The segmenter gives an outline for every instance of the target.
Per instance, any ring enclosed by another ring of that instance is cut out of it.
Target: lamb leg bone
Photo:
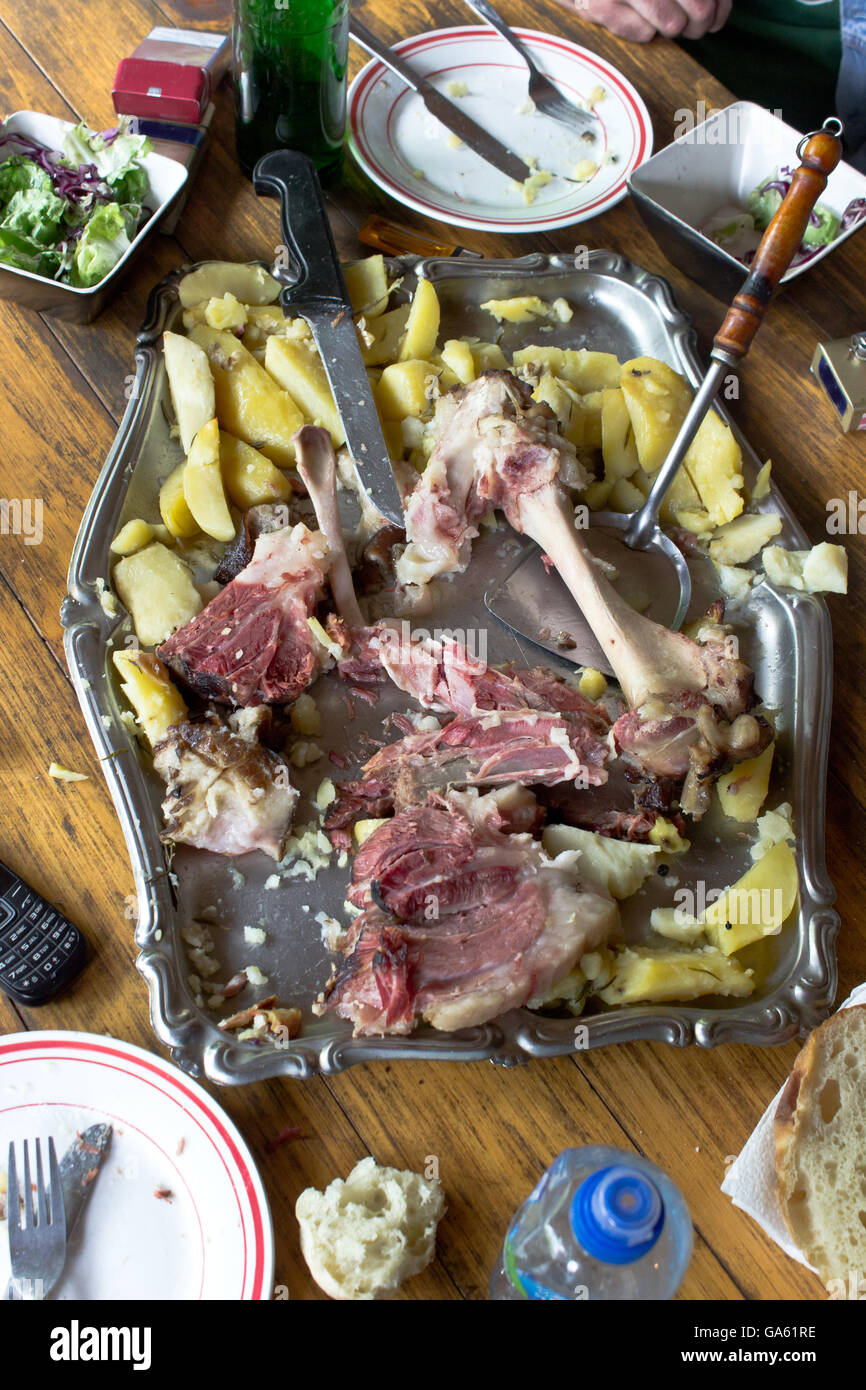
[[[631,709],[637,708],[651,695],[679,694],[686,690],[703,691],[707,685],[707,674],[696,645],[680,633],[670,631],[635,612],[606,579],[574,525],[567,502],[558,490],[548,489],[519,499],[520,517],[522,528],[550,557],[584,615],[621,686]]]
[[[329,578],[336,606],[340,615],[350,627],[363,627],[363,619],[357,602],[344,542],[337,500],[335,454],[329,432],[320,426],[305,425],[292,436],[297,454],[297,467],[312,502],[320,528],[326,539],[330,552]]]

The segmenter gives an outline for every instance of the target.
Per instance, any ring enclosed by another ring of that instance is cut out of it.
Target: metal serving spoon
[[[787,194],[760,241],[750,272],[714,339],[711,364],[642,508],[633,514],[590,512],[589,529],[581,535],[594,555],[617,571],[616,587],[624,597],[649,596],[645,615],[676,631],[683,624],[691,598],[691,577],[683,553],[658,523],[659,508],[726,373],[745,358],[774,293],[800,245],[813,208],[841,157],[841,122],[831,116],[820,130],[802,138],[796,150],[801,162],[793,177]],[[551,574],[537,545],[526,549],[508,575],[484,595],[488,610],[518,635],[570,661],[613,673],[594,635],[566,587]]]

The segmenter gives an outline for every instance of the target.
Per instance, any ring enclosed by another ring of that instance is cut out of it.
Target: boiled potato
[[[558,298],[552,302],[544,301],[537,296],[519,296],[503,300],[492,299],[482,303],[479,307],[489,313],[500,322],[523,324],[539,318],[561,323],[569,322],[573,316],[573,311],[564,298]]]
[[[607,688],[607,680],[601,671],[587,666],[582,672],[579,679],[578,686],[580,693],[589,699],[596,701],[604,694]]]
[[[683,465],[696,488],[713,524],[717,527],[730,522],[743,511],[744,503],[741,493],[744,484],[741,450],[731,430],[715,411],[710,409],[702,421],[694,440],[686,454]]]
[[[230,293],[243,303],[256,305],[269,304],[278,299],[282,286],[263,267],[234,262],[212,261],[202,265],[182,278],[178,292],[181,305],[186,309],[201,302]]]
[[[700,537],[710,536],[714,529],[712,520],[708,512],[702,508],[684,509],[675,512],[674,519],[678,526]]]
[[[468,384],[474,380],[476,375],[475,364],[470,346],[465,339],[449,339],[441,350],[441,357],[443,361],[453,372],[461,384]]]
[[[756,476],[754,484],[751,491],[751,501],[758,501],[770,494],[770,482],[772,467],[772,461],[768,459],[760,468]]]
[[[653,909],[650,914],[650,924],[653,931],[660,935],[684,944],[693,944],[704,937],[704,924],[680,908],[662,908]]]
[[[548,373],[544,373],[532,394],[535,400],[546,403],[557,418],[560,433],[577,447],[583,443],[584,429],[584,414],[579,396],[564,385],[560,380]]]
[[[493,370],[508,370],[508,364],[501,347],[497,344],[474,339],[470,339],[469,343],[475,365],[476,375]]]
[[[717,529],[710,544],[710,556],[717,563],[732,565],[742,564],[754,557],[782,528],[782,518],[774,513],[741,514],[741,515]]]
[[[185,498],[183,477],[185,468],[185,462],[177,466],[161,486],[158,498],[159,509],[164,523],[171,536],[178,538],[188,538],[198,534],[199,528],[189,508]]]
[[[678,520],[678,516],[684,512],[702,512],[700,495],[682,465],[678,470],[666,493],[660,509],[661,519],[671,524],[686,525]],[[693,529],[687,525],[685,529]]]
[[[129,555],[142,548],[154,538],[154,531],[152,526],[147,522],[141,519],[133,519],[126,523],[117,534],[111,544],[110,548],[113,553],[122,556]]]
[[[215,297],[210,299],[205,307],[204,320],[210,327],[220,330],[227,330],[245,327],[247,320],[247,310],[245,305],[241,304],[233,294],[229,292],[219,298]]]
[[[375,390],[376,403],[384,420],[401,420],[408,416],[419,416],[425,412],[429,405],[428,394],[431,381],[435,380],[437,375],[435,366],[428,361],[415,360],[391,364],[386,367]]]
[[[559,374],[584,395],[620,386],[621,364],[614,354],[586,349],[565,349],[563,356],[563,363]]]
[[[286,390],[312,423],[324,426],[329,432],[336,449],[345,442],[345,433],[326,372],[320,356],[314,346],[275,335],[268,338],[265,354],[265,368],[278,384]]]
[[[629,514],[639,509],[643,505],[645,498],[642,492],[629,479],[621,477],[613,485],[608,501],[610,510],[625,514]]]
[[[189,452],[193,439],[200,428],[214,416],[216,410],[213,380],[207,356],[202,347],[184,336],[166,331],[163,336],[164,357],[172,401],[180,432],[181,443],[185,453]]]
[[[305,422],[303,413],[287,391],[281,389],[269,374],[234,335],[199,325],[191,330],[190,338],[207,352],[214,381],[217,417],[222,428],[258,448],[276,463],[285,468],[294,461],[293,435]]]
[[[687,852],[690,847],[690,842],[681,835],[674,824],[665,817],[658,816],[648,835],[649,842],[656,845],[664,852],[670,854]]]
[[[647,947],[629,947],[618,953],[616,974],[610,984],[599,992],[605,1004],[623,1005],[641,1002],[656,1003],[691,1000],[710,995],[746,997],[755,989],[752,974],[711,947],[689,950],[654,949]]]
[[[285,474],[263,454],[249,445],[224,431],[220,431],[219,440],[220,470],[226,494],[233,504],[243,510],[265,503],[287,503],[292,495],[292,489]]]
[[[620,478],[630,478],[638,467],[638,458],[633,429],[622,388],[610,387],[602,390],[601,413],[602,453],[604,464],[605,479],[615,482]]]
[[[627,361],[621,368],[621,386],[632,425],[640,465],[651,475],[655,474],[667,456],[691,403],[692,393],[685,379],[663,362],[644,356]]]
[[[521,376],[540,377],[546,373],[561,378],[564,374],[565,350],[559,347],[534,345],[514,351],[512,355],[512,364],[514,372]]]
[[[560,824],[547,826],[542,833],[542,846],[552,858],[565,851],[578,851],[578,871],[583,879],[618,899],[624,899],[635,893],[647,876],[654,871],[660,850],[657,846],[619,840],[594,832]]]
[[[767,795],[775,745],[771,742],[762,753],[755,757],[739,763],[729,772],[720,777],[716,784],[717,794],[724,814],[734,820],[742,823],[755,822]]]
[[[167,668],[154,654],[132,649],[114,650],[112,661],[121,679],[121,689],[135,712],[137,724],[141,727],[152,747],[165,737],[171,728],[187,716],[187,707],[183,698],[171,680]]]
[[[343,266],[342,268],[344,280],[354,313],[367,316],[381,315],[387,308],[389,293],[388,277],[383,256],[378,254]]]
[[[387,313],[365,321],[361,342],[362,358],[366,366],[375,366],[395,362],[398,357],[402,340],[405,333],[411,306],[404,304]]]
[[[356,821],[353,827],[353,838],[358,846],[362,845],[374,832],[387,823],[386,818],[371,818]]]
[[[708,940],[727,956],[768,935],[776,935],[796,904],[798,893],[798,873],[793,849],[786,841],[776,844],[702,914]]]
[[[234,538],[235,529],[226,498],[220,463],[220,439],[218,421],[214,418],[198,432],[191,447],[183,473],[184,498],[195,521],[206,534],[217,540],[226,542]]]
[[[438,335],[440,319],[440,308],[436,292],[432,284],[426,279],[420,279],[414,293],[406,326],[406,330],[399,354],[399,361],[405,361],[429,359],[435,348]]]
[[[171,633],[194,617],[203,608],[202,600],[193,582],[191,571],[179,556],[159,542],[155,541],[143,549],[118,561],[113,570],[114,585],[121,600],[131,616],[139,642],[145,646],[157,646],[166,640]]]
[[[824,542],[807,551],[790,551],[778,546],[767,546],[762,554],[762,562],[765,572],[772,583],[811,593],[830,592],[847,593],[847,556],[844,547]]]
[[[607,506],[613,487],[613,482],[601,479],[597,479],[589,484],[582,494],[582,499],[591,511],[604,510]]]

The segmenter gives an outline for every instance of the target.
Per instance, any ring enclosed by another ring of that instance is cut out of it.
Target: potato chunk
[[[388,278],[383,255],[377,254],[342,266],[344,280],[354,312],[360,315],[373,316],[382,314],[387,307],[389,291]]]
[[[461,384],[468,384],[474,380],[476,375],[475,364],[469,344],[465,339],[451,339],[446,342],[441,351],[441,357],[443,361],[454,373]]]
[[[171,680],[167,668],[154,654],[139,650],[119,649],[114,651],[112,661],[122,681],[121,689],[135,712],[137,724],[141,727],[152,747],[167,735],[170,728],[184,719],[188,713],[185,701]]]
[[[744,503],[742,492],[744,485],[741,450],[729,427],[714,410],[710,409],[702,421],[694,440],[686,454],[683,466],[700,494],[701,502],[708,512],[713,525],[720,526],[731,521],[743,511]]]
[[[202,600],[194,584],[190,570],[180,557],[157,540],[144,549],[118,561],[113,570],[114,585],[121,600],[131,615],[138,640],[144,646],[157,646],[202,609]]]
[[[621,368],[621,386],[632,425],[640,464],[648,474],[654,475],[667,457],[691,402],[691,391],[685,379],[666,364],[653,358],[644,356],[627,361]]]
[[[719,898],[708,907],[703,917],[707,937],[726,957],[767,935],[776,935],[796,905],[798,893],[798,874],[794,851],[786,841],[779,841]]]
[[[129,555],[142,548],[154,539],[154,531],[152,526],[147,522],[139,518],[128,521],[117,534],[111,544],[110,548],[113,553],[122,556]]]
[[[281,389],[265,369],[233,334],[198,325],[191,330],[190,337],[207,353],[214,381],[216,412],[221,428],[259,449],[280,466],[289,466],[294,460],[293,433],[305,423],[303,412],[286,390]]]
[[[185,310],[203,301],[230,293],[243,303],[256,305],[269,304],[278,299],[282,288],[279,282],[262,267],[238,262],[210,261],[184,276],[179,285],[179,299]]]
[[[206,534],[217,540],[227,542],[235,536],[235,526],[230,514],[223,484],[220,459],[220,440],[218,422],[215,417],[199,430],[192,444],[183,473],[184,498],[195,521]]]
[[[646,947],[625,948],[618,954],[616,974],[610,984],[599,992],[602,1000],[611,1005],[623,1005],[641,1002],[659,1003],[691,1000],[709,995],[748,996],[754,990],[754,981],[750,972],[711,947],[688,950],[655,949]]]
[[[542,834],[542,846],[552,858],[565,851],[579,851],[578,868],[581,875],[590,883],[618,899],[624,899],[635,893],[648,875],[654,871],[660,850],[657,846],[619,840],[594,832],[560,824],[547,826]]]
[[[312,423],[323,426],[329,431],[335,448],[339,448],[345,441],[345,433],[326,372],[319,353],[313,345],[275,335],[268,338],[265,353],[264,366],[277,383],[286,390]]]
[[[224,431],[220,431],[219,443],[220,465],[224,488],[231,502],[243,510],[265,503],[287,503],[292,495],[292,489],[286,475],[260,451]]]
[[[429,359],[436,347],[440,321],[440,306],[434,287],[427,279],[420,279],[417,284],[406,325],[405,335],[399,353],[399,361],[405,361]]]
[[[747,823],[756,821],[768,791],[775,744],[771,742],[762,753],[755,757],[739,763],[729,772],[721,776],[716,783],[717,794],[724,814],[740,823]]]
[[[429,402],[428,395],[430,384],[437,376],[436,367],[428,361],[415,360],[391,364],[385,368],[375,390],[375,397],[380,412],[384,420],[401,420],[409,416],[420,416],[427,410]]]
[[[602,445],[605,479],[615,483],[619,478],[630,478],[639,465],[633,428],[622,388],[615,387],[603,389],[601,409]]]
[[[183,453],[188,453],[196,433],[216,413],[214,384],[207,356],[202,347],[182,335],[165,331],[163,338],[163,351],[172,402],[178,423]]]
[[[362,331],[359,323],[359,332],[361,339],[362,358],[366,366],[377,366],[395,362],[399,356],[400,348],[406,329],[410,308],[409,304],[403,304],[388,312],[365,320]]]
[[[199,527],[189,508],[184,495],[184,477],[185,463],[181,463],[172,472],[162,485],[159,492],[158,503],[163,522],[171,535],[178,539],[190,538],[198,534]]]

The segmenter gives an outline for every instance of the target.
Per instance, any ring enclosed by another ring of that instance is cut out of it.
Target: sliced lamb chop
[[[502,509],[514,528],[534,538],[555,564],[611,663],[631,710],[614,728],[615,745],[649,776],[683,777],[682,808],[697,817],[706,809],[710,780],[727,766],[761,752],[773,735],[765,721],[746,712],[755,701],[750,669],[728,649],[725,632],[720,627],[701,645],[634,612],[604,577],[578,531],[559,474],[560,450],[549,442],[547,426],[507,373],[490,373],[460,391],[430,459],[435,468],[424,473],[407,507],[411,539],[434,554],[441,535],[452,540],[451,549],[440,542],[439,553],[453,570],[465,562],[466,523],[460,531],[460,547],[455,551],[452,538],[458,533],[453,513],[479,495]],[[463,490],[446,492],[452,511],[442,514],[443,482],[453,475],[460,478]],[[475,481],[467,481],[469,462],[477,454]]]
[[[204,697],[235,706],[291,703],[321,671],[326,654],[311,632],[307,622],[322,594],[330,554],[323,536],[301,524],[257,537],[251,562],[198,615],[172,635],[159,650],[159,655],[186,683]]]
[[[166,828],[162,837],[165,842],[189,845],[225,855],[239,855],[259,849],[275,860],[281,859],[298,795],[290,780],[288,766],[279,755],[263,747],[257,740],[255,720],[238,719],[232,729],[218,716],[212,713],[200,722],[186,721],[172,727],[167,737],[154,748],[154,768],[166,783],[167,793],[162,805]],[[240,711],[246,717],[253,711]]]
[[[618,912],[613,901],[581,885],[570,854],[554,862],[528,834],[503,834],[498,806],[485,797],[453,792],[401,813],[367,840],[355,863],[350,897],[363,910],[353,923],[344,946],[344,958],[317,1007],[318,1012],[332,1010],[353,1022],[357,1034],[408,1033],[419,1015],[439,1030],[452,1030],[479,1025],[507,1011],[543,997],[555,982],[569,973],[583,954],[608,942],[619,930]]]
[[[394,807],[400,808],[424,801],[428,791],[458,786],[551,785],[561,782],[576,782],[585,786],[600,786],[606,779],[605,761],[609,755],[609,745],[577,716],[565,713],[517,709],[456,718],[440,729],[411,734],[379,750],[363,765],[363,779],[342,783],[324,824],[327,831],[341,830],[358,819],[384,815]]]
[[[407,622],[390,621],[359,634],[347,666],[347,677],[357,679],[364,663],[372,673],[379,665],[399,688],[416,699],[424,708],[466,716],[487,710],[526,709],[568,712],[580,716],[590,728],[603,735],[611,723],[603,707],[592,703],[573,686],[544,668],[524,669],[510,664],[500,671],[468,652],[465,646],[451,637],[414,636]],[[343,662],[338,669],[344,674]]]
[[[294,434],[293,439],[297,455],[297,467],[312,502],[321,532],[325,537],[330,551],[329,580],[337,611],[350,628],[362,627],[364,621],[357,602],[345,546],[338,506],[336,480],[336,459],[329,431],[319,426],[305,425]]]

